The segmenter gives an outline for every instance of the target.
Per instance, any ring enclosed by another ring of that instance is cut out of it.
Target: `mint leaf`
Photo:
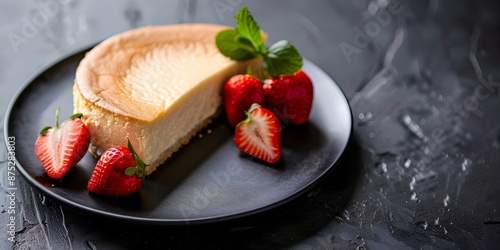
[[[264,58],[263,64],[264,68],[271,77],[278,77],[282,75],[291,75],[295,73],[301,69],[303,65],[303,61],[302,57],[296,48],[291,44],[287,41],[283,40],[274,44],[268,49],[268,53]]]
[[[237,25],[236,29],[241,37],[240,40],[242,42],[251,44],[256,51],[260,53],[266,53],[266,48],[262,37],[261,30],[259,26],[245,5],[237,14],[235,17]]]
[[[240,34],[237,30],[229,29],[230,30],[225,30],[218,33],[216,37],[216,44],[219,50],[224,56],[228,57],[233,60],[238,61],[243,61],[254,58],[258,55],[255,49],[252,45],[242,41]]]
[[[247,7],[243,7],[235,17],[237,25],[235,29],[230,29],[219,32],[216,37],[216,44],[220,52],[225,56],[236,61],[243,61],[259,57],[263,58],[262,65],[263,63],[262,71],[260,75],[264,78],[271,77],[278,77],[284,75],[290,75],[294,74],[302,68],[303,64],[303,60],[296,48],[287,41],[279,41],[267,49],[263,39],[261,29],[249,11]]]

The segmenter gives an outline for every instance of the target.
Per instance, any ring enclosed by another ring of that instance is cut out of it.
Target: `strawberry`
[[[280,118],[293,124],[304,124],[308,119],[311,111],[313,98],[313,86],[311,81],[307,74],[302,70],[300,70],[293,75],[282,76],[266,80],[263,87],[265,95],[267,107],[279,116]]]
[[[229,122],[232,126],[236,126],[240,122],[246,118],[245,112],[250,108],[253,103],[264,104],[264,92],[262,88],[262,82],[248,74],[240,74],[232,77],[227,81],[224,87],[224,101],[227,118]]]
[[[144,170],[146,166],[134,150],[129,140],[128,145],[111,147],[104,152],[99,159],[88,183],[87,188],[90,192],[104,195],[115,196],[126,196],[135,193],[141,188],[144,176]]]
[[[279,120],[276,115],[269,110],[261,107],[257,104],[253,104],[247,114],[247,118],[239,123],[236,128],[235,136],[234,140],[239,149],[244,152],[269,163],[276,163],[279,159],[281,155],[280,143],[281,133],[281,125]]]
[[[42,164],[49,177],[56,179],[64,177],[70,169],[78,163],[84,156],[90,144],[90,133],[80,118],[83,117],[81,113],[75,114],[65,121],[59,126],[58,122],[59,112],[59,107],[56,111],[56,126],[53,128],[49,126],[42,128],[35,143],[35,155]]]
[[[264,84],[265,106],[290,123],[299,124],[303,124],[308,120],[312,104],[313,90],[311,81],[307,75],[301,70],[303,65],[303,59],[298,50],[290,42],[283,40],[277,42],[268,47],[265,44],[260,27],[251,14],[247,7],[242,7],[235,17],[236,23],[236,27],[232,29],[223,30],[218,33],[215,40],[217,47],[222,54],[232,60],[239,61],[245,61],[256,58],[260,58],[262,63],[261,71],[259,75],[263,79],[270,79],[268,84]],[[240,98],[245,95],[240,94],[235,98]],[[248,92],[251,96],[254,92]],[[231,105],[226,104],[226,108]],[[230,123],[234,124],[235,120]],[[235,107],[238,109],[242,107]]]

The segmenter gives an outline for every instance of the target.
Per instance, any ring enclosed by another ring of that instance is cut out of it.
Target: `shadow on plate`
[[[337,167],[327,175],[314,187],[290,202],[264,212],[237,219],[206,224],[172,226],[150,225],[136,225],[131,228],[129,222],[123,221],[124,227],[119,227],[120,222],[115,220],[100,222],[110,234],[106,237],[120,239],[126,234],[134,237],[126,238],[123,244],[129,247],[148,247],[147,242],[151,243],[150,247],[155,247],[155,242],[162,242],[163,245],[176,246],[180,248],[202,246],[207,249],[241,249],[242,245],[246,249],[285,249],[297,244],[308,238],[317,236],[320,231],[329,224],[342,223],[338,220],[344,216],[344,212],[351,200],[358,183],[361,179],[361,158],[362,149],[353,135],[343,156],[337,163]],[[123,230],[117,230],[117,228],[124,228]]]
[[[186,179],[191,177],[193,172],[206,162],[208,158],[212,157],[217,150],[225,150],[220,148],[233,139],[234,129],[227,122],[223,113],[215,121],[202,131],[186,145],[177,152],[156,170],[149,178],[154,181],[145,180],[144,185],[138,194],[135,202],[141,204],[138,210],[143,211],[150,211],[155,209],[160,203],[164,202],[165,198],[185,181]],[[282,147],[285,152],[280,160],[275,164],[269,164],[247,155],[239,151],[239,161],[250,161],[255,164],[270,168],[277,171],[284,171],[285,167],[283,158],[291,162],[299,162],[303,159],[307,159],[309,154],[323,146],[324,140],[320,129],[313,123],[309,123],[299,126],[288,126],[283,131]],[[117,202],[116,205],[126,205],[129,209],[128,202]],[[307,165],[306,162],[301,165]]]

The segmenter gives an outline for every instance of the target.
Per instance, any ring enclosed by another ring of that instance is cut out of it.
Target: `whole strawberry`
[[[232,126],[236,126],[240,122],[246,118],[245,112],[250,108],[253,103],[257,103],[263,106],[265,99],[262,87],[262,82],[248,74],[240,74],[232,77],[227,81],[224,87],[224,101],[227,118],[229,122]]]
[[[144,176],[144,170],[146,166],[136,153],[129,141],[127,146],[118,146],[110,148],[103,153],[99,159],[88,183],[87,188],[89,191],[94,193],[111,196],[126,196],[135,193],[141,188]]]
[[[51,127],[49,126],[42,128],[35,143],[35,155],[42,164],[49,177],[56,179],[64,177],[70,169],[80,161],[88,149],[90,142],[90,133],[80,118],[82,117],[82,113],[74,114],[60,125],[58,123],[59,109],[56,110],[56,127]]]
[[[275,163],[280,159],[281,153],[280,143],[281,135],[281,125],[279,120],[273,112],[261,107],[257,104],[253,104],[247,114],[247,118],[239,123],[236,128],[235,136],[234,140],[239,149],[244,152],[269,163]]]
[[[313,98],[313,86],[311,81],[307,74],[302,70],[300,70],[293,75],[283,76],[266,80],[266,81],[263,87],[265,95],[267,107],[282,119],[293,124],[304,124],[308,119],[311,111]]]

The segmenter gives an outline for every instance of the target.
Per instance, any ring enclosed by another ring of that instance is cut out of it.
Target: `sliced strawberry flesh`
[[[69,170],[84,156],[88,148],[90,141],[90,135],[83,122],[80,119],[66,120],[60,127],[57,127],[46,130],[45,134],[39,136],[35,144],[35,154],[42,164],[50,177],[56,179],[64,177]]]
[[[281,155],[280,144],[281,131],[279,119],[271,112],[263,108],[255,108],[249,112],[248,118],[240,123],[237,127],[235,137],[235,143],[242,151],[267,162],[274,163],[278,161]]]

